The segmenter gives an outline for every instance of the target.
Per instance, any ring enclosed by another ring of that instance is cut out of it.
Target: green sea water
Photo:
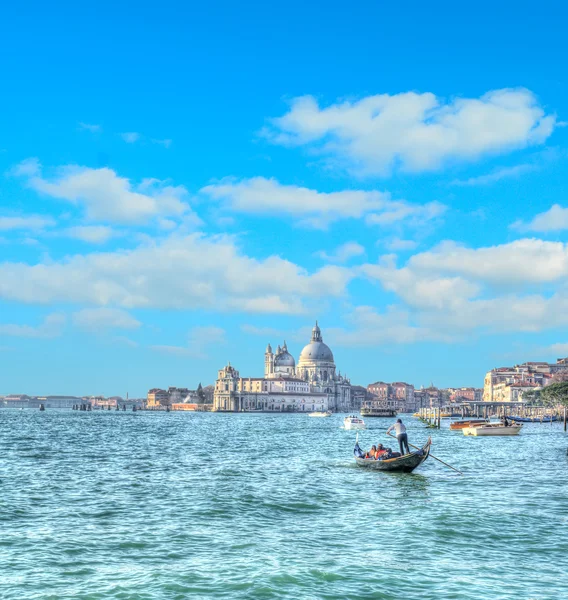
[[[244,598],[352,599],[568,599],[568,438],[560,424],[528,424],[517,438],[471,438],[447,429],[429,430],[408,416],[409,442],[421,445],[432,434],[432,453],[463,470],[462,478],[430,458],[412,475],[370,472],[355,466],[352,456],[355,432],[341,430],[342,415],[313,420],[304,415],[244,414],[137,413],[1,410],[0,415],[0,596],[3,600]],[[368,419],[369,430],[361,434],[362,446],[392,441],[385,436],[386,419]]]

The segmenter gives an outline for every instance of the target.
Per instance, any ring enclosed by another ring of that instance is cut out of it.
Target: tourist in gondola
[[[396,433],[396,435],[399,445],[401,455],[409,454],[410,452],[406,430],[406,428],[399,417],[396,422],[387,429],[387,434],[394,429]]]
[[[376,452],[376,447],[374,444],[371,449],[372,450],[367,451],[364,457],[365,459],[373,458],[374,460]]]
[[[382,444],[378,443],[377,448],[375,455],[375,459],[378,460],[384,458],[388,454],[388,450],[384,448]]]

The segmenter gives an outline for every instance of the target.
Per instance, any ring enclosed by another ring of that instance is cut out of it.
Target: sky
[[[565,26],[568,10],[561,2],[383,2],[172,2],[14,3],[4,8],[0,28],[1,75],[0,80],[0,393],[144,395],[150,387],[210,385],[228,360],[245,376],[262,376],[266,344],[284,343],[297,358],[317,318],[338,367],[355,384],[401,380],[417,385],[482,386],[484,373],[493,367],[568,356],[568,88]]]

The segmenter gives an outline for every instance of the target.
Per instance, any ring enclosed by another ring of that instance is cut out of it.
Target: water
[[[568,439],[560,424],[526,424],[518,438],[470,438],[459,432],[429,430],[408,417],[410,443],[420,444],[433,435],[432,453],[463,470],[462,478],[430,458],[412,475],[370,472],[354,466],[352,455],[355,433],[341,430],[342,416],[311,420],[304,415],[77,412],[2,410],[0,414],[0,596],[3,600],[245,598],[356,599],[555,599],[568,597],[568,461],[566,454]],[[362,434],[362,446],[387,441],[384,419],[368,419],[370,430]]]

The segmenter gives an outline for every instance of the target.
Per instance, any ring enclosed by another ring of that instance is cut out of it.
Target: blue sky
[[[451,3],[326,2],[252,3],[98,3],[88,8],[69,3],[12,5],[5,8],[0,27],[0,51],[4,57],[0,97],[0,393],[144,394],[149,387],[211,383],[228,359],[247,377],[262,374],[264,346],[285,340],[297,357],[316,317],[342,371],[360,385],[377,380],[481,386],[485,371],[497,365],[568,356],[568,173],[568,121],[565,32],[566,8],[560,3],[479,2],[469,8]]]

